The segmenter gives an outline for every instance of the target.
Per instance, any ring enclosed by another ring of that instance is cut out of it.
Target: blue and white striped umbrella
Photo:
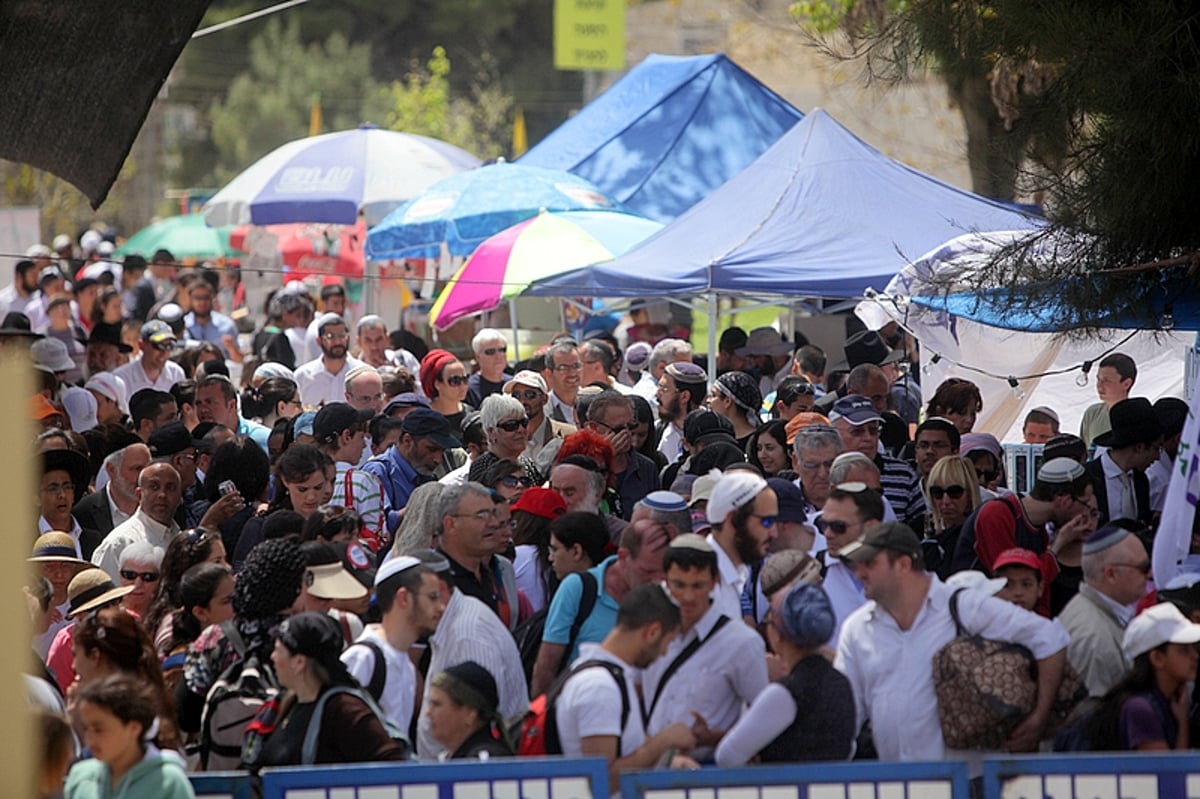
[[[209,226],[243,224],[324,223],[355,224],[361,209],[369,226],[379,222],[393,209],[440,180],[479,165],[480,161],[468,152],[440,140],[414,134],[381,130],[370,125],[354,129],[310,137],[286,143],[254,163],[204,204],[203,213]]]

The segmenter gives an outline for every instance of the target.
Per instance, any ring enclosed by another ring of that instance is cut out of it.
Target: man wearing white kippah
[[[707,538],[717,555],[719,574],[718,586],[714,589],[714,605],[732,618],[741,618],[741,595],[750,574],[750,564],[766,556],[770,542],[777,533],[775,526],[778,510],[777,496],[761,475],[749,469],[735,467],[724,472],[716,481],[706,508],[707,518],[714,528]]]
[[[381,623],[368,625],[358,640],[343,652],[341,659],[351,673],[373,696],[386,716],[399,730],[408,731],[418,705],[416,671],[409,657],[409,649],[419,639],[434,634],[445,608],[438,578],[435,572],[415,557],[401,556],[387,561],[377,571],[374,581],[376,599],[382,614]],[[349,548],[346,557],[353,557]],[[360,550],[358,556],[366,557]]]

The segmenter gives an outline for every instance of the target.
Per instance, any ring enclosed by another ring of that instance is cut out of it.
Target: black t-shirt
[[[495,382],[485,379],[480,373],[476,372],[469,377],[468,384],[468,392],[466,396],[466,402],[476,408],[480,408],[484,398],[493,394],[501,393],[506,382],[512,379],[512,375],[505,372],[499,382]]]

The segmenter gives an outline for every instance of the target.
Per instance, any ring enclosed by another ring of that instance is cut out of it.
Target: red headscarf
[[[437,379],[441,377],[442,372],[446,366],[458,360],[453,354],[443,349],[432,349],[422,358],[420,366],[420,378],[423,390],[430,399],[437,397],[437,391],[435,386]]]

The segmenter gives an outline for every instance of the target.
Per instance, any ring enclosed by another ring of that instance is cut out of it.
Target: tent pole
[[[708,372],[709,387],[711,386],[716,376],[717,345],[718,339],[717,329],[718,317],[718,300],[716,292],[709,292],[708,297]]]
[[[515,296],[508,300],[514,355],[513,360],[514,363],[521,360],[519,336],[519,329],[517,317],[517,312],[516,299]]]

